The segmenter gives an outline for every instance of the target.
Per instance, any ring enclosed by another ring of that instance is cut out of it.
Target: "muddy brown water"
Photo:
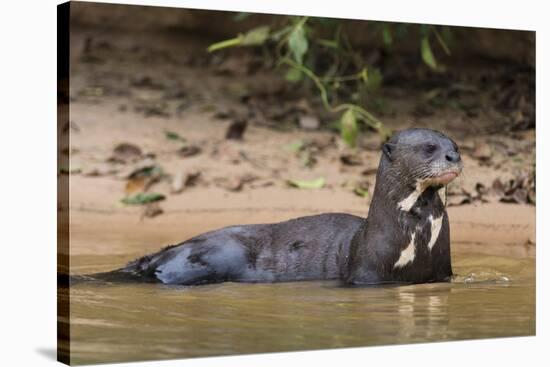
[[[144,284],[116,284],[80,283],[70,288],[71,362],[75,364],[145,360],[351,347],[531,335],[535,335],[535,260],[531,258],[516,258],[455,252],[453,256],[455,279],[451,283],[372,288],[345,288],[334,281],[261,284],[228,283],[191,287]],[[85,273],[118,267],[128,259],[143,254],[143,250],[136,253],[135,241],[122,242],[119,237],[116,241],[117,250],[128,249],[124,255],[100,255],[84,254],[71,256],[72,273]]]

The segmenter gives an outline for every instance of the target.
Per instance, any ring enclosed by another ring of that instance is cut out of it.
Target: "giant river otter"
[[[452,274],[448,217],[440,194],[446,185],[458,176],[463,168],[457,145],[442,133],[428,129],[408,129],[395,134],[383,147],[372,201],[367,219],[338,212],[298,218],[279,223],[231,226],[202,234],[133,261],[123,268],[105,273],[91,274],[91,278],[112,281],[136,281],[186,285],[194,285],[227,281],[246,282],[271,282],[307,280],[339,279],[345,283],[359,285],[374,285],[390,283],[416,283],[446,281]]]

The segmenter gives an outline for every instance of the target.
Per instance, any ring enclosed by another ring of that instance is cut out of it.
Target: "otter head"
[[[449,183],[459,175],[463,166],[457,145],[453,140],[440,132],[429,129],[414,128],[395,133],[388,142],[383,145],[383,154],[384,170],[393,177],[395,181],[411,188],[419,195],[427,188],[431,186],[439,188]],[[403,210],[411,206],[405,205]]]

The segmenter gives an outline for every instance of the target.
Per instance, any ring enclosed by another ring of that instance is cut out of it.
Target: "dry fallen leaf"
[[[146,177],[142,176],[143,177],[138,177],[128,180],[126,184],[124,189],[125,193],[129,195],[137,193],[146,191],[146,186],[147,180],[150,178]]]
[[[140,173],[145,172],[154,168],[156,164],[155,160],[151,158],[146,158],[121,171],[117,174],[117,178],[122,179],[126,179],[140,175]]]
[[[535,204],[536,200],[536,193],[534,172],[530,174],[525,171],[519,171],[513,178],[503,183],[500,178],[495,179],[492,184],[492,191],[499,199],[499,201],[508,203]]]
[[[485,197],[489,191],[483,184],[478,182],[475,186],[473,193],[462,187],[457,191],[454,189],[447,189],[446,200],[447,206],[457,206],[476,203],[476,202],[487,203],[488,201]]]
[[[185,158],[193,156],[198,154],[201,152],[201,148],[195,145],[185,145],[178,150],[177,153],[180,157]]]
[[[145,205],[142,215],[142,218],[145,217],[153,218],[163,213],[164,212],[159,203],[157,202],[151,202]]]
[[[364,170],[360,173],[365,176],[372,175],[376,174],[378,169],[376,168],[369,168]]]
[[[226,132],[226,139],[237,140],[242,140],[242,138],[247,127],[247,120],[243,119],[237,119],[232,122],[229,126]]]
[[[356,154],[344,154],[340,156],[340,160],[343,164],[351,166],[359,166],[363,164],[362,160],[360,156]]]
[[[147,191],[151,186],[161,180],[163,176],[163,169],[153,161],[151,161],[141,162],[130,171],[125,172],[123,177],[127,179],[125,186],[125,194],[133,194]]]
[[[250,184],[250,188],[256,189],[257,188],[262,188],[272,186],[276,183],[275,182],[269,179],[264,179],[260,180],[259,178],[259,180],[251,182]]]
[[[121,143],[115,147],[113,151],[113,155],[107,160],[111,162],[122,163],[129,163],[134,162],[142,158],[142,153],[141,149],[137,146],[133,144],[127,143]]]
[[[242,190],[244,187],[244,185],[252,182],[258,179],[260,177],[250,174],[246,174],[244,175],[235,177],[227,178],[218,178],[214,180],[215,184],[219,187],[223,188],[229,191],[237,192]]]
[[[492,189],[495,196],[501,197],[505,195],[505,189],[504,185],[500,179],[501,178],[497,178],[493,181],[492,185]]]
[[[155,100],[141,99],[137,102],[138,104],[134,107],[134,111],[139,113],[143,113],[145,117],[161,117],[165,118],[170,117],[170,113],[168,111],[169,105],[165,101],[161,100]]]

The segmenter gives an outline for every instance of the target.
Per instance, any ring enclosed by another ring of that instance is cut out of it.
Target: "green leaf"
[[[365,198],[369,197],[369,193],[368,190],[365,190],[359,187],[355,187],[354,189],[354,193],[359,196]]]
[[[165,196],[161,194],[157,193],[145,193],[141,192],[131,196],[127,197],[121,200],[121,202],[127,205],[139,205],[146,204],[152,202],[163,200],[165,199]]]
[[[368,74],[368,76],[366,82],[366,88],[368,92],[376,92],[380,87],[382,83],[383,79],[382,73],[381,73],[379,69],[371,69]]]
[[[186,139],[185,139],[175,132],[171,131],[165,131],[165,137],[169,140],[179,141],[186,142]]]
[[[368,79],[369,81],[368,74],[368,68],[366,67],[364,67],[361,72],[360,75],[360,76],[362,80],[365,84],[368,84]]]
[[[293,83],[300,81],[303,77],[303,73],[299,69],[295,68],[290,68],[285,75],[285,79],[290,82]]]
[[[432,69],[435,70],[437,69],[437,63],[434,56],[427,36],[424,36],[421,41],[421,55],[424,62],[427,65]]]
[[[341,136],[344,141],[348,146],[355,147],[357,139],[358,133],[358,129],[357,120],[354,112],[352,109],[348,109],[344,113],[341,118],[340,128]]]
[[[288,40],[288,46],[292,53],[295,59],[298,64],[303,64],[303,58],[308,49],[308,41],[306,37],[305,32],[303,25],[299,25],[292,31]]]
[[[248,46],[261,45],[266,41],[269,36],[270,28],[269,26],[260,26],[249,31],[242,37],[241,46]]]
[[[326,183],[326,180],[322,177],[310,181],[294,180],[288,180],[287,183],[291,186],[301,189],[318,189],[324,187]]]

